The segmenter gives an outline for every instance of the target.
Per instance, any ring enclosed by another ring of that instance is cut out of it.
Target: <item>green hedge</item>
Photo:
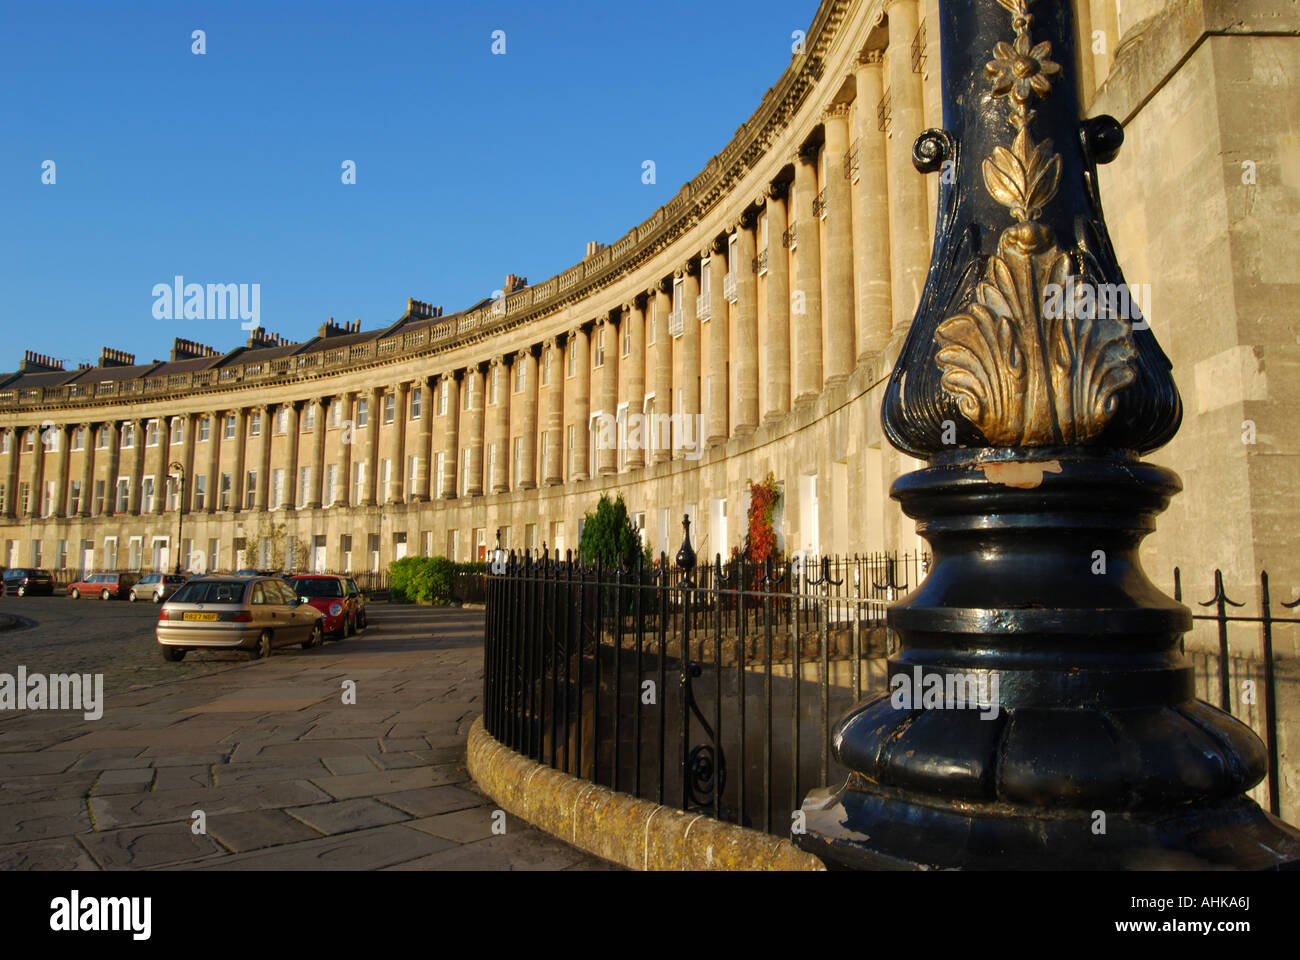
[[[477,574],[486,573],[487,563],[454,563],[443,556],[425,557],[409,556],[389,564],[390,580],[390,598],[393,602],[447,605],[452,602],[456,574]]]

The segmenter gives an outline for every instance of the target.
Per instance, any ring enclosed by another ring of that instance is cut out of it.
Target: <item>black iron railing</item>
[[[562,560],[548,554],[511,554],[501,574],[486,577],[485,723],[489,732],[512,749],[556,769],[639,797],[784,835],[809,788],[840,782],[848,772],[833,759],[831,725],[848,707],[885,688],[885,658],[893,652],[884,621],[885,607],[916,587],[930,567],[928,554],[803,558],[757,566],[742,560],[678,567],[663,555],[651,565],[613,568],[583,564],[567,553]],[[1219,655],[1189,651],[1201,696],[1212,701],[1217,686],[1219,706],[1260,728],[1268,750],[1267,807],[1276,815],[1281,809],[1278,719],[1273,624],[1300,624],[1300,616],[1273,616],[1264,575],[1259,616],[1236,615],[1216,570],[1213,613],[1196,613],[1196,619],[1219,625]],[[1228,623],[1260,624],[1260,654],[1227,647]],[[1257,682],[1260,698],[1254,702],[1228,679]],[[1181,576],[1175,570],[1175,596],[1181,598]]]
[[[756,566],[747,562],[672,565],[664,555],[653,565],[611,568],[556,557],[511,554],[502,573],[488,577],[485,658],[485,724],[492,735],[516,751],[559,770],[643,798],[785,835],[807,789],[845,774],[832,757],[831,721],[870,690],[884,689],[885,607],[926,574],[928,556],[823,557]]]
[[[1245,604],[1232,600],[1226,593],[1221,570],[1214,570],[1214,593],[1208,600],[1198,601],[1191,597],[1184,601],[1180,568],[1174,568],[1174,598],[1192,607],[1194,620],[1214,623],[1217,628],[1217,654],[1195,652],[1188,654],[1196,671],[1198,682],[1204,677],[1204,689],[1198,688],[1198,695],[1210,701],[1212,681],[1217,679],[1217,699],[1219,708],[1250,724],[1252,711],[1248,708],[1259,705],[1258,688],[1262,687],[1263,716],[1256,725],[1267,750],[1267,807],[1272,814],[1281,815],[1278,712],[1279,682],[1276,668],[1281,659],[1274,654],[1274,624],[1300,624],[1300,616],[1274,616],[1267,571],[1260,573],[1259,611],[1257,616],[1230,613],[1229,608],[1242,608]],[[1259,624],[1259,651],[1234,652],[1229,645],[1229,624]],[[1290,612],[1300,606],[1300,598],[1279,605]],[[1212,613],[1196,613],[1197,606],[1214,609]],[[1290,682],[1294,684],[1298,678],[1291,675]]]

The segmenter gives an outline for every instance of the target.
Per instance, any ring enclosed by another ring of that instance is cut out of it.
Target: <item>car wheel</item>
[[[321,624],[318,621],[313,627],[308,640],[302,643],[302,650],[311,649],[322,646],[324,641]]]
[[[18,587],[16,592],[18,597],[24,597],[26,594],[26,588],[23,586]]]
[[[106,601],[110,599],[110,594],[109,590],[105,589],[101,592],[101,600]]]
[[[168,662],[179,662],[183,660],[186,653],[186,649],[170,646],[162,646],[163,659]]]
[[[263,659],[269,657],[272,652],[272,633],[268,630],[264,630],[260,636],[256,647],[250,651],[249,658],[251,660]]]
[[[79,594],[78,589],[74,588],[70,590],[69,597],[75,600],[79,598]]]
[[[162,597],[161,593],[156,592],[153,596],[153,603],[158,604],[162,602]]]
[[[137,596],[134,589],[130,591],[128,599],[129,599],[129,602],[133,603],[137,602]]]

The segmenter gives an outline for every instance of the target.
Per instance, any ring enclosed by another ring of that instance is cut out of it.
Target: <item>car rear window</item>
[[[326,598],[336,598],[344,596],[339,581],[334,579],[304,579],[291,580],[291,586],[299,596]]]
[[[211,582],[189,583],[179,589],[171,598],[171,603],[221,603],[236,604],[241,603],[246,585],[244,582],[234,581],[220,582]]]

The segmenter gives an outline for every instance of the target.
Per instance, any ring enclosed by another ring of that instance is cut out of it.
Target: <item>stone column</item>
[[[246,453],[248,409],[242,406],[233,411],[236,418],[232,471],[231,512],[237,513],[243,509]]]
[[[457,479],[459,467],[459,452],[458,429],[461,400],[459,379],[456,372],[450,371],[442,375],[441,380],[448,384],[448,395],[447,410],[443,427],[443,475],[438,478],[442,499],[455,499],[458,493]]]
[[[754,219],[752,211],[747,211],[736,225],[736,262],[728,265],[735,282],[737,299],[736,350],[734,360],[736,367],[737,401],[735,416],[735,432],[739,435],[748,435],[755,430],[759,421],[759,390],[757,304],[757,281],[754,265],[755,252]]]
[[[395,399],[393,429],[389,446],[390,469],[389,488],[386,499],[388,503],[403,503],[405,480],[405,429],[409,412],[408,405],[410,382],[404,381],[395,385],[392,389]]]
[[[129,502],[129,511],[131,515],[138,516],[141,512],[143,479],[146,455],[146,439],[145,435],[148,421],[144,419],[136,419],[132,421],[133,427],[133,449],[131,483]]]
[[[603,318],[597,325],[597,331],[603,331],[604,352],[599,401],[602,413],[609,418],[597,426],[597,439],[600,445],[597,451],[597,473],[602,476],[616,474],[618,467],[618,447],[619,441],[617,425],[619,360],[621,350],[617,325]]]
[[[379,445],[380,423],[382,417],[381,408],[382,388],[372,387],[369,392],[367,402],[368,415],[367,422],[367,455],[365,496],[362,503],[367,506],[376,506],[379,502]]]
[[[575,427],[575,436],[573,453],[574,469],[570,480],[589,480],[590,438],[590,362],[588,351],[588,335],[586,329],[580,326],[569,331],[568,342],[575,352],[576,374],[574,378],[573,404],[571,414],[571,421]]]
[[[120,449],[122,420],[112,420],[105,423],[105,428],[110,431],[106,475],[104,509],[103,516],[107,517],[115,515],[116,510],[116,490],[120,460]]]
[[[343,405],[341,413],[340,456],[340,479],[333,505],[350,506],[352,502],[351,476],[352,472],[352,452],[355,445],[355,404],[357,393],[352,390],[337,398]]]
[[[851,203],[848,179],[844,176],[844,164],[848,151],[848,102],[831,105],[825,115],[825,157],[826,249],[825,253],[827,281],[825,303],[826,337],[824,371],[824,381],[827,386],[844,381],[852,371],[856,356],[854,340],[854,292]]]
[[[621,385],[623,399],[627,404],[629,424],[633,422],[631,418],[642,414],[646,389],[645,376],[645,300],[640,294],[622,306],[621,323],[626,324],[629,352],[625,362],[620,358]],[[646,427],[643,423],[638,443],[633,444],[629,439],[627,454],[627,465],[632,468],[645,466],[645,450],[648,440]]]
[[[855,273],[857,278],[857,336],[859,361],[879,354],[889,342],[892,320],[889,190],[885,135],[879,128],[877,106],[882,96],[882,51],[873,50],[859,58],[856,73],[857,96],[855,132],[858,138],[858,179],[856,199]]]
[[[787,188],[785,183],[772,183],[768,187],[767,214],[767,301],[765,343],[765,386],[763,408],[763,421],[779,420],[790,410],[790,300],[788,256],[782,238],[787,228],[786,205]]]
[[[152,513],[157,516],[163,515],[165,511],[167,481],[170,462],[170,424],[173,418],[169,415],[159,415],[158,420],[158,442],[155,460],[155,489]]]
[[[911,67],[911,46],[918,28],[917,0],[886,0],[891,117],[888,142],[889,212],[893,316],[893,336],[900,339],[910,324],[921,295],[929,262],[929,233],[925,220],[927,207],[925,178],[917,174],[911,162],[913,143],[923,128],[922,81]]]
[[[1097,84],[1095,73],[1094,55],[1092,51],[1091,0],[1079,0],[1074,4],[1075,20],[1075,39],[1076,47],[1080,52],[1078,66],[1079,101],[1082,107],[1090,104],[1094,97]]]
[[[518,469],[519,489],[533,489],[537,487],[536,477],[537,473],[536,452],[538,429],[537,409],[539,385],[535,357],[531,349],[519,351],[515,358],[515,364],[522,364],[524,388],[521,400],[522,440],[522,458]]]
[[[29,484],[30,490],[28,506],[28,516],[32,518],[40,518],[42,514],[43,487],[46,434],[43,428],[37,427],[36,436],[33,446],[33,456],[29,471]]]
[[[815,148],[809,151],[801,151],[795,162],[796,207],[793,227],[797,238],[795,288],[791,294],[791,322],[795,353],[795,403],[816,398],[822,388],[822,319],[820,233],[819,216],[813,212],[818,195],[817,152]]]
[[[55,478],[55,485],[52,501],[52,515],[56,518],[63,518],[67,517],[68,493],[68,484],[72,429],[72,425],[65,424],[58,427],[59,450]]]
[[[286,404],[287,416],[286,434],[287,445],[285,461],[286,480],[281,507],[289,511],[298,508],[298,477],[301,411],[304,405],[304,401],[291,401]]]
[[[423,376],[414,386],[420,393],[421,418],[418,430],[416,457],[417,457],[415,487],[414,491],[409,491],[410,499],[421,502],[430,501],[430,474],[432,459],[432,426],[435,408],[433,392],[430,379]]]
[[[93,504],[93,491],[96,433],[96,424],[87,422],[81,425],[85,431],[85,442],[83,453],[81,496],[77,516],[88,519],[91,515]],[[12,502],[13,493],[11,484],[9,498]],[[11,451],[15,449],[15,445],[11,441]],[[16,456],[12,461],[16,469]]]
[[[660,279],[655,294],[656,326],[656,341],[653,348],[654,355],[652,384],[655,396],[654,407],[656,416],[668,417],[673,411],[673,385],[672,340],[668,327],[671,308],[672,277]],[[671,437],[663,438],[653,424],[647,424],[647,431],[652,435],[647,441],[653,451],[653,463],[669,461],[672,455]]]
[[[263,404],[261,408],[261,426],[259,460],[259,481],[255,503],[257,510],[262,511],[276,508],[269,505],[269,494],[271,483],[271,454],[273,431],[273,413],[276,408],[274,404]]]
[[[692,445],[698,443],[694,418],[701,412],[700,399],[701,360],[700,339],[700,326],[696,305],[699,292],[698,261],[693,261],[678,273],[682,281],[682,295],[683,333],[679,345],[681,364],[681,408],[683,433],[690,436]],[[682,447],[683,437],[675,445],[675,449]]]
[[[485,398],[484,373],[478,364],[467,368],[465,389],[468,393],[465,423],[465,432],[469,451],[469,476],[465,479],[467,496],[479,496],[483,494],[484,486],[484,408]]]
[[[711,247],[712,254],[709,261],[710,281],[710,318],[708,326],[709,350],[708,383],[708,399],[709,415],[706,427],[706,439],[709,446],[724,442],[728,439],[729,403],[729,320],[728,303],[725,296],[725,276],[729,266],[726,261],[727,240],[725,235],[715,239]]]
[[[543,467],[543,483],[547,485],[563,484],[564,402],[565,367],[562,352],[553,337],[543,345],[543,351],[551,351],[552,374],[548,386],[546,428],[548,437]]]
[[[11,519],[16,518],[17,514],[19,465],[22,437],[26,428],[12,427],[9,430],[10,444],[7,465],[6,482],[5,517]]]
[[[184,515],[192,512],[194,481],[195,439],[197,427],[197,414],[190,413],[184,415],[184,420],[182,444],[182,459],[184,471],[184,478],[182,487],[178,493],[178,507]]]
[[[1088,6],[1089,40],[1087,45],[1080,45],[1080,60],[1090,60],[1096,86],[1104,83],[1109,74],[1115,51],[1120,41],[1118,25],[1118,11],[1115,0],[1081,0],[1075,8]],[[1091,33],[1099,30],[1104,33],[1104,43],[1103,52],[1096,54],[1092,53]],[[1095,86],[1083,102],[1090,102],[1095,91]]]
[[[312,470],[308,491],[307,509],[320,509],[323,504],[323,481],[326,427],[329,397],[313,397],[306,401],[314,411],[313,429],[310,466]]]
[[[214,410],[209,413],[210,422],[205,512],[212,515],[217,511],[220,482],[219,472],[221,439],[223,434],[222,411]]]
[[[512,392],[511,371],[504,358],[499,355],[491,361],[487,375],[495,385],[495,404],[491,410],[491,421],[488,425],[487,443],[494,445],[496,452],[491,475],[488,479],[488,491],[492,493],[506,492],[509,488],[509,446],[510,424],[509,409]]]

